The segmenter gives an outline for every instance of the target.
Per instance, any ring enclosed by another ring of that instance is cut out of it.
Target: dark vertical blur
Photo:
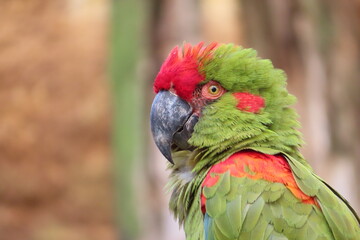
[[[116,210],[118,214],[119,234],[122,240],[138,239],[139,235],[138,208],[137,205],[143,203],[135,199],[136,190],[140,190],[141,178],[138,177],[136,167],[140,167],[143,162],[144,142],[143,137],[143,114],[141,105],[144,100],[142,88],[142,79],[139,73],[140,52],[144,50],[142,38],[145,35],[142,33],[144,22],[143,1],[137,0],[125,0],[123,1],[113,1],[111,8],[111,24],[110,65],[111,85],[113,98],[112,99],[114,115],[113,124],[113,143],[114,161],[117,198],[116,199],[118,203]]]

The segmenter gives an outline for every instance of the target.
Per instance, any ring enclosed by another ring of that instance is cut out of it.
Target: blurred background
[[[50,1],[32,0],[0,0],[0,238],[6,240],[95,240],[136,239],[147,240],[184,239],[184,234],[168,211],[167,201],[169,196],[163,188],[167,180],[166,162],[152,142],[149,130],[149,110],[153,96],[152,83],[162,62],[172,47],[186,41],[194,44],[200,41],[230,42],[257,49],[259,56],[271,59],[276,67],[284,69],[288,76],[288,90],[299,98],[295,106],[299,113],[306,144],[302,151],[317,173],[347,198],[356,210],[360,212],[360,81],[360,0],[354,0],[170,0],[54,0]]]

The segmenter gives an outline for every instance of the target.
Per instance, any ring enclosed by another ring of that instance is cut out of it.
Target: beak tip
[[[171,144],[170,143],[165,143],[165,144],[163,143],[164,141],[167,142],[165,139],[162,139],[163,141],[159,140],[155,142],[158,148],[162,154],[169,162],[173,164],[172,156],[171,151],[171,146],[170,148]]]
[[[170,153],[170,156],[165,156],[168,161],[173,165],[174,165],[173,159],[172,158]]]
[[[167,144],[167,145],[158,146],[158,147],[160,151],[167,160],[173,164],[172,154],[171,151],[171,144]]]

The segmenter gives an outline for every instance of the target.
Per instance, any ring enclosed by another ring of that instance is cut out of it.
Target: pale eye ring
[[[216,94],[220,91],[219,90],[218,86],[214,85],[211,85],[208,89],[209,93],[212,94]]]
[[[208,99],[216,99],[222,96],[225,92],[225,90],[218,82],[214,81],[211,81],[203,85],[201,92],[202,92],[202,96]]]

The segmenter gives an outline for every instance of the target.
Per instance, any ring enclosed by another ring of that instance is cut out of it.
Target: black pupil
[[[215,93],[217,91],[217,87],[216,86],[212,86],[210,89],[212,93]]]

